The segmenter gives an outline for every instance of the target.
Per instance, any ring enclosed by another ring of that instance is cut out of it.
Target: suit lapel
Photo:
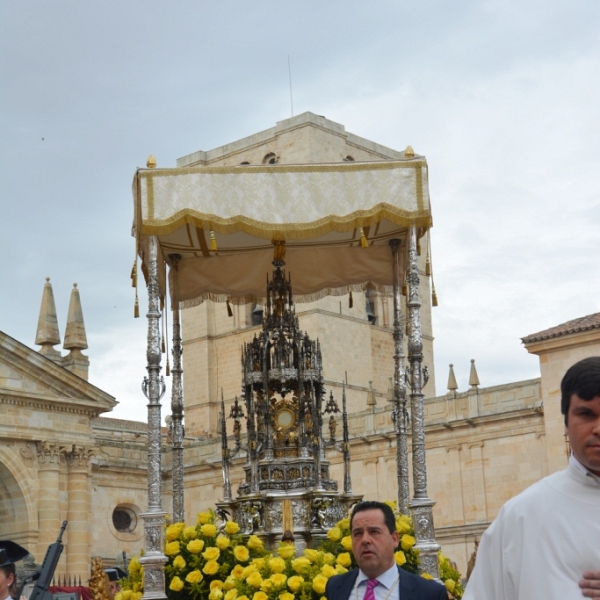
[[[348,598],[348,600],[357,600],[354,598],[350,598],[351,593],[355,583],[358,576],[358,570],[349,573],[347,577],[343,577],[339,587],[340,598]]]

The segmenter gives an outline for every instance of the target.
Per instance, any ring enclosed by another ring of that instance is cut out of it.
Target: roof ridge
[[[526,336],[520,339],[526,344],[532,342],[555,338],[570,334],[596,329],[600,329],[600,312],[588,315],[567,321],[563,323],[535,333]]]

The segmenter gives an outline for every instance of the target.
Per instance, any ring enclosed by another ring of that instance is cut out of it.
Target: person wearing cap
[[[29,553],[26,549],[14,542],[6,540],[7,541],[0,541],[0,600],[6,600],[16,593],[16,574],[15,563],[20,560],[26,557]]]
[[[112,567],[104,569],[109,581],[108,586],[109,592],[111,597],[113,597],[122,589],[118,581],[124,578],[128,575],[121,569],[117,567]]]

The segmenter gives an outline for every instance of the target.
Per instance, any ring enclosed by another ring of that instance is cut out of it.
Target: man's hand
[[[588,571],[583,574],[583,579],[579,583],[583,596],[587,598],[591,598],[595,600],[600,600],[600,571]]]

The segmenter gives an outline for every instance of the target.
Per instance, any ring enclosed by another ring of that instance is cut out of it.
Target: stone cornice
[[[2,390],[2,396],[9,398],[18,398],[23,396],[40,397],[46,396],[49,410],[56,401],[74,405],[80,405],[84,410],[94,410],[98,414],[109,411],[117,405],[116,400],[110,395],[13,338],[0,331],[0,358],[24,375],[24,379],[30,378],[32,373],[38,384],[48,390],[48,394],[37,392],[32,393],[15,390]]]
[[[0,404],[5,404],[24,407],[51,412],[59,412],[83,415],[91,418],[95,418],[101,413],[106,412],[105,408],[77,399],[66,398],[62,397],[53,397],[33,392],[4,391],[0,393]]]

